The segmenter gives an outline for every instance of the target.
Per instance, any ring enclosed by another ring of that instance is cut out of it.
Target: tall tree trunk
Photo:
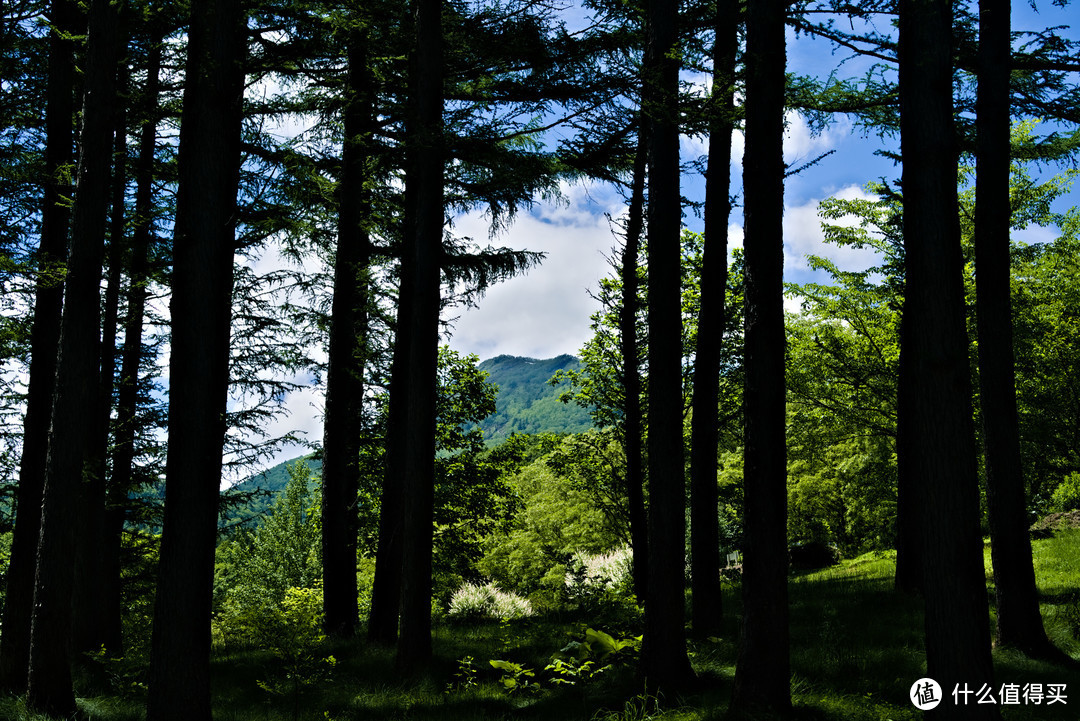
[[[920,540],[925,607],[925,631],[928,675],[938,681],[947,695],[958,684],[992,684],[988,612],[978,515],[978,489],[964,303],[957,193],[957,155],[952,102],[952,7],[949,0],[901,0],[899,45],[906,279],[904,313],[905,362],[909,364],[899,393],[911,416],[906,428],[910,445],[912,503],[922,510]],[[956,705],[945,703],[937,713],[944,718],[999,718],[997,707],[984,704]]]
[[[730,173],[735,64],[738,45],[738,25],[737,6],[733,0],[719,0],[716,7],[713,82],[713,96],[710,104],[708,165],[704,214],[704,245],[700,287],[700,304],[694,373],[690,471],[691,511],[691,622],[695,636],[706,637],[718,633],[722,616],[718,514],[717,453],[719,437],[719,377],[723,335],[726,324],[727,259],[728,249],[727,229],[730,213]]]
[[[638,333],[639,286],[638,277],[638,260],[644,223],[645,187],[647,164],[648,119],[642,112],[639,116],[639,129],[624,245],[620,266],[622,289],[620,319],[620,346],[622,357],[622,377],[624,392],[623,443],[626,460],[626,483],[633,564],[633,587],[640,604],[647,598],[648,580],[648,528],[644,497],[643,438]]]
[[[107,648],[121,654],[123,641],[121,633],[122,598],[120,556],[126,504],[133,482],[139,371],[142,359],[142,341],[150,247],[153,239],[153,173],[157,134],[159,77],[161,60],[161,36],[155,31],[148,40],[147,80],[142,95],[144,122],[140,132],[138,155],[134,169],[135,195],[135,212],[130,255],[120,376],[117,382],[117,407],[112,460],[112,473],[108,487],[108,500],[103,554],[104,616],[106,627]]]
[[[783,310],[783,210],[784,179],[783,142],[785,76],[785,3],[781,0],[748,0],[747,20],[744,181],[745,251],[745,394],[743,619],[732,706],[739,709],[764,709],[783,712],[790,708],[790,673],[787,574],[787,492],[786,477],[785,332]]]
[[[397,666],[406,672],[426,664],[431,654],[431,592],[435,438],[440,271],[444,217],[442,118],[442,4],[440,0],[414,0],[416,46],[409,78],[411,110],[406,149],[408,167],[406,183],[413,185],[411,213],[415,220],[403,254],[397,337],[391,386],[390,432],[399,434],[389,445],[400,454],[403,516],[401,634],[398,642]]]
[[[155,607],[147,714],[148,721],[211,719],[209,678],[211,598],[229,367],[229,346],[243,83],[244,23],[240,0],[192,0],[179,153],[179,173],[172,276],[169,435],[166,475],[165,514]]]
[[[106,543],[106,477],[116,359],[116,336],[125,241],[126,163],[127,148],[126,111],[127,61],[124,57],[118,65],[117,76],[118,100],[115,109],[112,191],[106,286],[102,302],[99,390],[96,412],[98,419],[87,462],[87,475],[82,502],[79,533],[82,540],[77,546],[75,561],[73,628],[74,651],[93,652],[106,645],[104,554]],[[109,638],[108,648],[115,653],[119,647],[118,638]]]
[[[22,452],[16,500],[16,518],[6,582],[6,592],[0,641],[0,688],[21,693],[26,688],[30,646],[30,631],[41,508],[63,302],[63,283],[59,272],[66,257],[69,210],[64,198],[70,194],[69,184],[64,180],[73,158],[72,120],[74,116],[74,49],[71,37],[75,32],[77,9],[69,0],[53,0],[49,13],[50,27],[46,107],[45,182],[40,241],[36,259],[38,271],[35,293],[34,321],[31,333],[31,360]]]
[[[677,3],[671,0],[652,0],[647,4],[649,35],[643,87],[643,110],[650,115],[649,154],[648,255],[649,399],[648,416],[649,524],[649,578],[642,657],[642,671],[649,685],[669,690],[685,687],[693,678],[684,638],[685,494],[682,427],[681,318],[681,213],[678,106]]]
[[[1063,659],[1064,655],[1047,638],[1040,613],[1027,519],[1016,400],[1010,282],[1010,123],[1009,90],[1011,49],[1009,0],[980,0],[977,112],[977,176],[975,222],[979,377],[987,475],[987,492],[997,604],[997,645],[1016,647],[1029,655]]]
[[[352,636],[358,627],[356,567],[358,530],[357,502],[359,478],[360,428],[362,419],[363,382],[366,348],[367,271],[369,244],[368,229],[370,206],[365,189],[373,114],[372,81],[368,67],[366,30],[353,29],[349,43],[349,66],[344,113],[344,138],[342,156],[342,175],[339,187],[339,221],[335,263],[334,294],[330,329],[323,456],[322,544],[325,629],[329,635]]]
[[[89,10],[88,63],[86,73],[79,160],[72,217],[72,239],[69,248],[64,305],[50,435],[64,442],[50,445],[46,469],[36,571],[27,693],[27,707],[37,712],[67,717],[75,711],[71,674],[73,562],[82,489],[86,486],[85,465],[93,437],[87,420],[96,408],[96,385],[85,381],[98,376],[100,286],[108,203],[111,143],[116,97],[116,59],[118,52],[117,7],[107,0],[93,0]]]

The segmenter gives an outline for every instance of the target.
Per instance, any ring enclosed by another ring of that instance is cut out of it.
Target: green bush
[[[1054,491],[1051,497],[1050,508],[1051,512],[1067,512],[1080,509],[1080,473],[1072,473],[1065,477]]]

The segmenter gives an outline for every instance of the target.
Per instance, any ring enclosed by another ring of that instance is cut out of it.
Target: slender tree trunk
[[[36,259],[38,271],[35,293],[34,321],[31,333],[31,361],[20,470],[16,501],[16,518],[6,582],[6,592],[0,641],[0,688],[21,693],[26,688],[30,646],[30,626],[33,602],[35,568],[41,518],[41,506],[63,302],[63,283],[59,273],[66,256],[69,210],[63,198],[71,193],[65,178],[73,157],[74,76],[73,45],[69,35],[74,33],[77,9],[67,0],[53,0],[49,15],[50,23],[54,30],[50,35],[47,80],[46,117],[45,182],[40,241]]]
[[[1009,92],[1011,45],[1009,0],[979,0],[979,71],[977,97],[977,179],[975,216],[979,374],[987,479],[987,492],[997,604],[997,645],[1016,647],[1029,655],[1061,659],[1066,658],[1047,638],[1040,613],[1027,519],[1016,400],[1010,281],[1010,131]]]
[[[911,415],[906,428],[910,445],[912,503],[923,510],[924,522],[920,524],[925,612],[927,674],[939,682],[947,696],[956,684],[993,685],[987,603],[978,515],[978,487],[962,279],[962,266],[957,196],[957,155],[952,104],[952,7],[949,0],[901,0],[899,47],[906,278],[904,316],[907,372],[899,392]],[[999,718],[997,707],[984,704],[958,705],[944,703],[936,713],[943,718]]]
[[[414,0],[416,47],[409,78],[412,128],[407,130],[407,183],[412,185],[413,236],[407,239],[402,261],[402,279],[390,403],[391,421],[390,432],[400,432],[400,440],[390,442],[401,455],[403,517],[401,633],[397,651],[397,666],[403,670],[410,671],[427,663],[431,654],[431,586],[438,336],[440,300],[440,267],[444,218],[442,126],[442,3],[438,0]]]
[[[643,87],[643,110],[650,115],[649,154],[648,256],[649,398],[648,417],[649,523],[649,577],[641,669],[649,685],[669,691],[685,687],[693,678],[684,638],[685,493],[682,428],[681,317],[681,207],[679,155],[677,26],[679,5],[671,0],[652,0],[647,4],[649,36]]]
[[[120,559],[122,534],[128,497],[133,485],[139,371],[142,359],[142,341],[150,247],[153,239],[153,173],[157,134],[159,76],[161,59],[161,34],[155,33],[148,40],[147,80],[143,90],[144,122],[140,132],[138,155],[134,171],[136,189],[135,210],[126,300],[127,312],[124,321],[124,336],[120,375],[117,384],[117,414],[114,437],[111,478],[108,487],[108,501],[103,555],[104,615],[108,648],[122,654],[121,618],[122,614],[122,593]]]
[[[344,137],[339,195],[339,222],[335,264],[334,294],[330,329],[323,456],[322,547],[323,552],[324,628],[328,634],[343,636],[355,635],[358,623],[356,572],[358,528],[357,506],[360,444],[366,340],[367,273],[369,242],[367,227],[370,210],[365,189],[373,109],[365,30],[353,30],[349,43],[349,67],[344,114]]]
[[[692,595],[691,620],[694,634],[699,637],[714,635],[719,631],[722,609],[718,515],[717,452],[719,437],[719,377],[723,334],[726,323],[727,259],[727,229],[730,213],[730,175],[734,80],[738,33],[737,6],[733,0],[719,0],[717,4],[715,28],[716,36],[713,54],[713,98],[710,106],[708,166],[704,215],[704,240],[697,342],[694,370],[693,410],[691,421],[691,573]]]
[[[783,310],[783,202],[784,188],[783,133],[785,77],[785,3],[780,0],[748,0],[747,21],[744,182],[745,248],[745,394],[743,619],[732,706],[740,710],[757,709],[785,712],[790,708],[790,672],[787,575],[787,490],[786,477],[785,332]]]
[[[647,598],[648,578],[648,540],[647,517],[644,498],[643,437],[637,317],[639,306],[638,260],[643,229],[647,162],[648,120],[642,112],[639,117],[638,145],[635,158],[630,201],[620,268],[622,280],[622,299],[620,317],[620,342],[622,357],[622,378],[624,391],[623,442],[626,459],[626,482],[633,563],[633,587],[640,604]]]
[[[170,370],[169,440],[167,457],[165,514],[155,607],[147,714],[148,721],[205,721],[211,718],[209,676],[211,599],[229,367],[229,346],[243,83],[244,23],[240,0],[192,0],[183,118],[179,143],[179,180],[175,228],[171,310],[172,326]]]
[[[64,305],[50,435],[64,442],[50,445],[46,468],[36,572],[26,705],[33,711],[66,717],[76,711],[71,679],[73,562],[82,488],[86,485],[85,468],[93,436],[85,419],[96,410],[96,386],[85,379],[98,377],[100,288],[108,199],[118,46],[116,7],[107,0],[96,0],[90,4],[88,49],[79,160],[72,218],[72,241],[69,248]]]
[[[99,396],[96,409],[98,420],[87,461],[87,475],[82,502],[79,536],[83,541],[77,545],[75,563],[73,626],[74,649],[78,652],[94,652],[106,644],[104,553],[106,542],[106,478],[114,380],[116,365],[116,336],[125,241],[126,162],[127,148],[125,97],[128,73],[126,59],[122,59],[117,70],[118,101],[115,108],[112,191],[106,284],[102,305]],[[109,651],[117,652],[118,645],[116,637],[109,639]]]

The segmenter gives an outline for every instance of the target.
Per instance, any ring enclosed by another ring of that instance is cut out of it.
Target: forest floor
[[[735,671],[740,602],[737,584],[725,588],[723,625],[717,637],[690,642],[692,662],[698,678],[691,690],[681,696],[658,698],[647,693],[634,676],[632,637],[640,620],[610,609],[585,622],[585,615],[547,616],[512,622],[435,626],[435,662],[427,673],[408,679],[395,672],[392,651],[339,642],[287,661],[267,651],[218,649],[213,662],[215,719],[219,721],[358,721],[372,719],[469,721],[507,719],[623,721],[725,719]],[[827,570],[792,576],[790,587],[793,718],[848,721],[922,718],[907,696],[914,681],[924,676],[923,628],[919,601],[892,591],[894,553],[864,555]],[[1080,529],[1033,541],[1045,624],[1052,641],[1075,658],[1080,655]],[[1054,683],[1065,702],[1049,703],[1049,693],[1036,705],[1032,696],[1001,708],[1006,721],[1080,718],[1080,672],[1026,659],[1014,651],[995,649],[995,683],[1047,690]],[[79,704],[85,718],[106,721],[134,721],[143,717],[142,669],[115,663],[95,678],[82,677]],[[555,654],[571,642],[592,641],[590,656],[579,646],[579,659],[560,672],[548,668]],[[42,717],[26,714],[21,698],[0,699],[0,719],[42,721]],[[585,637],[589,626],[607,633]],[[987,547],[987,580],[993,597]],[[609,667],[587,679],[583,678],[604,665]],[[582,668],[582,656],[596,662]]]

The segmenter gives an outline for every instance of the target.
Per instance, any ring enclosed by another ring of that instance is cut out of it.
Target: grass
[[[425,674],[405,679],[394,671],[392,650],[340,642],[326,648],[338,661],[330,678],[295,694],[269,694],[258,682],[273,675],[277,661],[268,651],[220,648],[212,661],[214,709],[217,721],[355,721],[373,719],[452,721],[493,721],[505,719],[576,721],[706,721],[726,718],[735,672],[740,601],[738,587],[727,586],[724,598],[724,621],[719,637],[690,642],[691,659],[700,680],[693,691],[679,697],[658,699],[644,692],[630,663],[615,667],[589,681],[573,686],[543,686],[507,695],[489,659],[505,659],[535,671],[539,679],[552,654],[585,630],[584,620],[554,616],[468,626],[437,625],[433,641],[436,660]],[[790,582],[792,695],[795,719],[831,721],[904,721],[922,718],[906,696],[913,681],[924,675],[922,614],[919,600],[892,592],[894,553],[864,555],[828,570],[793,576]],[[1033,542],[1045,624],[1057,646],[1080,658],[1080,530]],[[1080,701],[1080,671],[1066,670],[1002,649],[994,649],[997,684],[1065,683],[1068,704],[1002,706],[1005,721],[1075,719]],[[87,720],[134,721],[143,717],[143,699],[137,683],[103,684],[101,674],[81,680],[79,706]],[[0,720],[45,721],[26,712],[21,698],[0,698]],[[606,627],[617,637],[638,633],[640,619],[624,618],[623,628]],[[458,660],[471,655],[473,672],[463,674]]]

